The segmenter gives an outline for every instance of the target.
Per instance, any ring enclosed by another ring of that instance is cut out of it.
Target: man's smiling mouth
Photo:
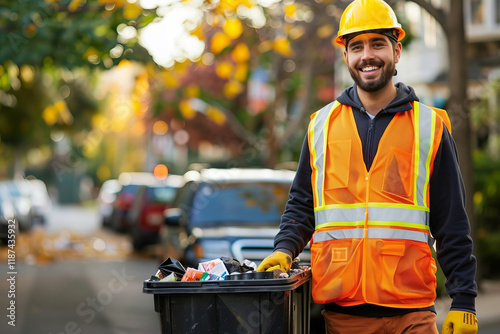
[[[375,66],[371,65],[372,66],[366,66],[361,68],[361,71],[364,72],[370,72],[378,70],[380,68],[379,66]]]

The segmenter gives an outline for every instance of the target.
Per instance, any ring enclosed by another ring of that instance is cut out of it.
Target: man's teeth
[[[378,69],[380,67],[374,66],[368,66],[370,67],[366,67],[362,68],[362,71],[365,72],[373,71]]]

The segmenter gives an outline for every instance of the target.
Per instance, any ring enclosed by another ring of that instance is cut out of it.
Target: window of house
[[[495,0],[494,4],[495,6],[495,22],[496,24],[500,24],[500,0]]]
[[[470,0],[470,4],[471,22],[473,24],[483,24],[484,22],[484,1],[482,0]]]

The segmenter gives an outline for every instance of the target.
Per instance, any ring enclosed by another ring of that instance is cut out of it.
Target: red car
[[[158,242],[159,230],[164,221],[164,213],[165,209],[169,208],[178,190],[184,184],[184,180],[182,176],[174,175],[169,175],[165,181],[158,181],[156,184],[139,186],[136,193],[134,201],[128,215],[127,220],[130,224],[129,231],[132,237],[133,246],[136,251],[142,250],[144,246],[154,244]]]
[[[114,202],[111,220],[111,227],[116,231],[121,232],[125,232],[129,230],[130,224],[128,217],[129,212],[134,202],[137,192],[141,186],[152,185],[160,181],[157,180],[152,173],[144,172],[126,172],[120,174],[118,180],[121,186],[120,190],[116,195],[116,199]]]

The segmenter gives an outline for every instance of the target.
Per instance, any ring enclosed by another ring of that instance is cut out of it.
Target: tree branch
[[[429,2],[425,0],[407,0],[405,1],[410,1],[415,3],[421,7],[429,13],[440,25],[443,29],[443,30],[448,31],[447,24],[446,14],[443,9],[439,8],[436,7]]]

